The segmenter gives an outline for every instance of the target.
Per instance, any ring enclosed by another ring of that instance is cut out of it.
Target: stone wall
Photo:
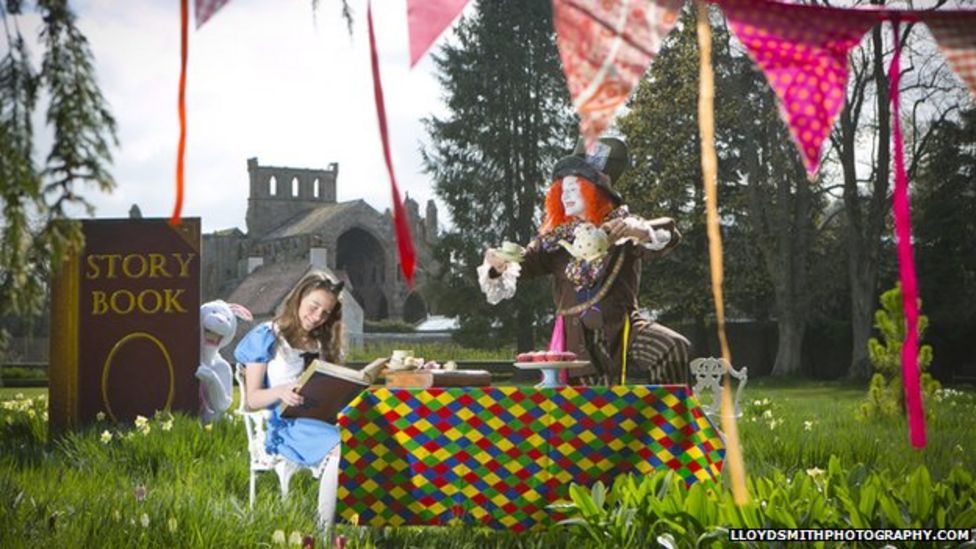
[[[248,235],[263,235],[298,213],[314,208],[319,205],[336,202],[336,181],[338,173],[338,163],[331,163],[326,170],[281,167],[259,166],[257,158],[251,158],[247,161],[250,184],[250,191],[246,216]]]
[[[241,273],[241,248],[245,236],[237,229],[202,235],[201,267],[201,300],[205,302],[224,297],[232,290],[234,285],[245,273]]]

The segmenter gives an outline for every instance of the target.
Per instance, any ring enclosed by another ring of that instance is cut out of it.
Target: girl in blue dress
[[[245,365],[246,401],[250,409],[271,408],[272,412],[266,440],[266,451],[302,465],[315,466],[328,456],[322,475],[323,486],[330,490],[320,490],[320,515],[326,526],[331,525],[334,512],[340,450],[340,432],[337,426],[311,418],[281,418],[277,410],[280,403],[293,406],[302,404],[304,398],[296,392],[298,378],[306,366],[306,358],[311,355],[336,364],[342,359],[342,303],[340,299],[343,283],[333,281],[321,271],[313,271],[304,277],[288,295],[278,315],[273,320],[257,325],[241,341],[234,352],[236,360]]]

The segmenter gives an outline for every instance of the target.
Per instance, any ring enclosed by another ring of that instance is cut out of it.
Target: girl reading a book
[[[248,407],[254,410],[270,406],[272,413],[266,440],[266,452],[281,456],[294,463],[311,466],[321,463],[328,456],[323,475],[336,479],[331,486],[337,485],[340,433],[337,426],[312,418],[281,418],[278,412],[278,405],[299,406],[304,400],[296,391],[298,378],[313,357],[334,363],[341,361],[342,319],[342,303],[340,299],[343,282],[334,282],[321,271],[313,271],[304,277],[288,295],[276,318],[255,327],[241,340],[235,351],[235,359],[246,366],[246,396]],[[335,504],[333,491],[330,510],[334,512]]]

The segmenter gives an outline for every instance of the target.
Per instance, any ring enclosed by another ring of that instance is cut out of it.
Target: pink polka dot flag
[[[869,11],[833,10],[781,4],[756,0],[723,0],[721,4],[730,28],[747,49],[751,57],[762,69],[780,102],[781,115],[788,125],[804,162],[808,175],[812,177],[818,171],[822,144],[829,135],[837,114],[844,105],[848,72],[848,54],[870,27],[880,21],[879,13]]]

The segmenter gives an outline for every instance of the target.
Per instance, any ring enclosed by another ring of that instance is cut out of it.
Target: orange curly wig
[[[614,209],[614,204],[611,198],[604,193],[595,185],[585,178],[577,177],[580,184],[580,192],[585,203],[585,220],[595,225],[600,225],[605,217]],[[554,182],[547,192],[545,202],[545,218],[539,230],[539,234],[544,234],[569,221],[569,217],[565,213],[561,198],[562,190],[562,177]]]

